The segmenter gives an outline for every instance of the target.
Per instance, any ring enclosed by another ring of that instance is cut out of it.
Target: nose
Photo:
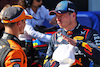
[[[39,1],[42,3],[42,0]]]
[[[56,18],[57,21],[60,21],[61,19],[60,15],[59,17],[58,15]]]

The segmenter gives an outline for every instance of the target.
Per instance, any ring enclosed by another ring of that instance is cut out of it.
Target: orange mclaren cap
[[[24,8],[22,6],[18,5],[14,5],[10,7],[9,7],[6,9],[4,11],[3,15],[2,15],[2,23],[14,23],[20,21],[24,19],[30,19],[34,18],[30,15],[25,15]],[[6,19],[3,19],[4,18],[9,18],[5,20]]]

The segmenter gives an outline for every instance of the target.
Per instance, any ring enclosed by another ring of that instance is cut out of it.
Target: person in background
[[[27,58],[23,50],[20,45],[21,45],[20,40],[19,41],[18,37],[20,33],[24,33],[25,21],[26,19],[30,19],[34,18],[30,15],[25,15],[24,8],[22,6],[18,5],[14,5],[12,6],[11,6],[4,10],[3,15],[2,13],[2,18],[1,22],[3,23],[5,30],[1,39],[0,40],[0,47],[3,47],[1,48],[0,49],[0,57],[1,57],[0,61],[0,65],[1,65],[0,67],[23,67],[27,67]]]
[[[57,23],[60,27],[61,29],[62,27],[61,31],[59,31],[52,35],[50,44],[49,45],[47,52],[46,57],[44,61],[44,67],[58,67],[60,64],[61,63],[56,60],[52,58],[52,56],[55,50],[62,45],[66,45],[70,44],[74,46],[75,46],[75,62],[70,66],[73,67],[89,67],[90,63],[90,61],[92,61],[97,64],[100,65],[100,50],[97,45],[100,41],[100,37],[98,35],[97,31],[91,28],[89,28],[85,26],[80,25],[77,21],[77,16],[76,18],[77,12],[77,10],[74,4],[70,1],[65,0],[67,1],[62,1],[58,3],[55,9],[56,10],[50,11],[51,16],[52,14],[56,14],[56,19]]]
[[[38,55],[42,57],[40,54],[40,52],[36,52],[38,51],[33,48],[32,39],[37,39],[40,43],[42,40],[42,42],[47,44],[48,45],[49,40],[50,42],[51,35],[45,34],[46,33],[42,33],[39,31],[35,30],[34,26],[39,25],[37,26],[42,26],[44,21],[47,20],[52,22],[49,23],[53,24],[54,23],[55,25],[55,20],[53,19],[55,16],[56,15],[50,16],[49,14],[49,10],[44,7],[46,6],[42,5],[42,0],[19,0],[18,3],[20,5],[24,7],[25,9],[25,14],[28,15],[32,15],[33,17],[34,18],[25,21],[26,23],[24,30],[24,34],[20,34],[19,37],[19,39],[22,41],[20,42],[24,44],[23,47],[25,47],[26,51],[25,51],[28,58],[29,56],[28,60],[29,64],[28,62],[29,67],[36,66],[34,67],[38,67],[41,62],[42,65],[42,60],[40,60],[45,58],[38,59],[40,58],[35,58],[35,54],[37,56]],[[35,62],[35,66],[34,64],[33,66],[34,63]],[[41,30],[43,30],[42,28]],[[36,63],[35,61],[37,61]],[[37,42],[36,43],[37,45]]]
[[[42,5],[42,0],[19,0],[18,4],[24,7],[25,9],[25,14],[28,15],[32,15],[33,17],[33,19],[24,21],[26,22],[25,30],[24,28],[24,34],[20,34],[19,39],[22,41],[26,40],[30,40],[34,38],[36,38],[41,41],[44,42],[49,42],[50,41],[50,37],[52,36],[45,34],[44,34],[40,32],[35,30],[34,27],[36,25],[40,26],[44,24],[43,23],[45,19],[49,21],[50,21],[55,17],[55,15],[51,16],[49,14],[49,10],[45,8],[46,7]],[[55,25],[55,21],[51,21],[54,22],[52,24],[54,23]]]
[[[11,6],[8,4],[7,3],[1,11],[0,14],[0,38],[1,38],[3,34],[4,28],[3,24],[1,23],[2,15],[5,9],[6,9]]]

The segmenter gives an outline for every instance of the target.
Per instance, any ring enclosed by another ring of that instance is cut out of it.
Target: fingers
[[[63,39],[68,41],[69,38],[66,36],[62,34],[60,35],[64,38]]]
[[[76,45],[76,41],[73,39],[66,36],[62,34],[61,35],[65,41],[66,40],[69,44],[71,44],[75,46]]]

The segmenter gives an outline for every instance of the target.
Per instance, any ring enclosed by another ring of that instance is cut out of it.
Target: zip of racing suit
[[[53,60],[52,57],[53,53],[56,49],[58,47],[62,44],[66,44],[67,46],[68,42],[66,40],[62,39],[60,39],[58,38],[62,37],[61,34],[62,34],[68,37],[73,39],[75,36],[81,36],[85,38],[81,41],[83,42],[75,46],[75,62],[70,66],[73,67],[89,67],[90,61],[91,60],[95,63],[100,65],[100,50],[97,45],[100,44],[99,41],[100,43],[100,37],[98,35],[97,31],[94,30],[85,26],[83,26],[78,23],[76,27],[75,26],[74,30],[71,31],[74,33],[70,34],[66,34],[68,33],[63,29],[61,31],[57,32],[53,35],[52,35],[50,44],[49,45],[47,52],[46,57],[44,61],[44,67],[54,67],[59,66],[59,62]],[[61,40],[59,42],[58,39]],[[84,45],[86,46],[83,46]]]

